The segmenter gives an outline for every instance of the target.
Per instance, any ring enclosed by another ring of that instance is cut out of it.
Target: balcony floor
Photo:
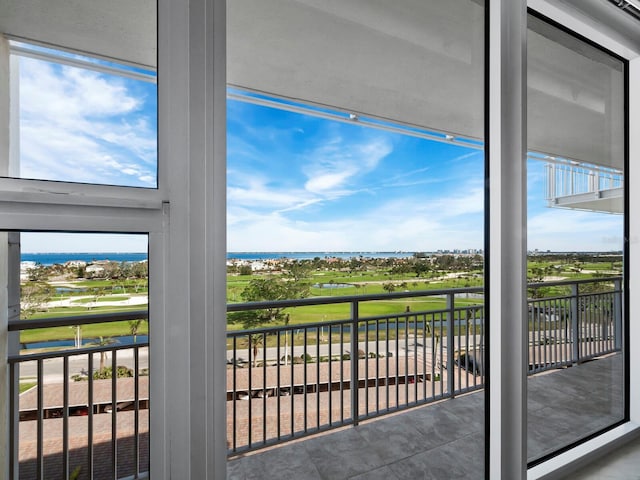
[[[484,396],[481,391],[361,423],[358,427],[347,427],[268,449],[230,459],[227,470],[229,479],[286,478],[336,480],[343,479],[392,480],[413,479],[484,478]],[[536,375],[528,379],[529,397],[528,406],[529,458],[534,459],[595,432],[621,419],[623,414],[622,363],[621,355],[613,355],[572,367]]]

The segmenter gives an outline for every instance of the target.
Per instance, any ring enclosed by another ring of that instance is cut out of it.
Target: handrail
[[[336,304],[340,303],[363,302],[381,300],[434,296],[444,296],[450,294],[479,293],[484,292],[484,287],[464,287],[458,288],[431,290],[418,290],[403,292],[382,293],[376,294],[350,295],[331,297],[310,297],[301,299],[281,300],[251,302],[232,304],[227,304],[227,312],[231,312],[263,309],[277,307],[290,307],[320,305]]]
[[[448,289],[426,290],[417,290],[402,292],[326,297],[311,297],[300,299],[290,299],[226,304],[226,312],[234,312],[279,307],[283,308],[288,307],[322,305],[394,299],[435,296],[446,296],[450,294],[483,293],[485,287],[462,287]],[[8,331],[18,331],[61,326],[74,326],[82,324],[88,324],[105,323],[137,319],[148,319],[148,310],[137,310],[124,312],[88,314],[73,316],[65,316],[31,320],[13,320],[8,322]],[[568,286],[576,284],[583,284],[607,282],[623,279],[620,275],[601,278],[566,280],[547,282],[528,283],[526,288],[537,288],[555,286]],[[331,322],[322,322],[326,324]]]
[[[124,350],[149,346],[149,341],[145,342],[137,342],[133,344],[120,345],[114,344],[103,346],[98,346],[87,348],[78,348],[45,352],[40,352],[28,354],[18,354],[8,355],[7,360],[9,364],[19,363],[38,360],[44,360],[54,358],[64,358],[88,354],[93,354],[103,352],[111,352],[119,350]]]
[[[485,300],[482,295],[468,304],[458,304],[464,294],[485,292],[483,287],[458,288],[227,304],[227,312],[277,308],[344,304],[350,306],[348,318],[306,323],[227,331],[227,384],[229,453],[238,453],[347,425],[356,425],[362,420],[484,388]],[[529,374],[582,362],[621,349],[623,277],[612,277],[532,283],[527,288],[558,287],[572,287],[565,295],[528,299],[529,313],[524,319],[529,333]],[[108,345],[9,356],[8,361],[15,389],[18,369],[22,362],[35,361],[38,365],[38,382],[42,382],[43,361],[59,357],[68,371],[69,361],[75,356],[88,355],[89,370],[93,371],[93,355],[113,351],[111,366],[115,369],[115,351],[134,349],[136,358],[140,349],[148,347],[149,341],[126,345]],[[9,322],[9,331],[17,331],[60,326],[71,326],[148,318],[148,310],[123,312]],[[362,303],[416,297],[443,297],[446,305],[433,309],[406,311],[383,315],[361,316]],[[606,292],[582,293],[581,285],[608,282]],[[238,357],[246,351],[248,360]]]
[[[8,322],[8,331],[18,331],[54,327],[83,325],[101,323],[108,323],[127,320],[144,319],[148,319],[148,310],[138,310],[136,311],[130,311],[110,313],[87,314],[75,316],[54,317],[41,319],[25,320],[14,320]]]

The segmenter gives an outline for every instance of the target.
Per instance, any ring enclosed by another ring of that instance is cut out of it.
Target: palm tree
[[[258,352],[259,347],[264,344],[264,335],[260,333],[257,333],[248,335],[249,347],[249,351],[250,357],[253,351],[253,366],[256,367],[256,363]]]
[[[106,337],[100,336],[98,341],[92,343],[90,344],[94,346],[103,347],[112,344],[117,343],[117,341],[110,337]],[[104,351],[100,351],[100,371],[104,370],[105,364],[107,357],[107,352],[103,350]]]
[[[382,285],[383,289],[389,293],[391,293],[395,291],[396,287],[392,282],[387,282]]]
[[[137,319],[133,320],[129,320],[128,323],[131,335],[133,336],[133,342],[136,343],[137,341],[137,335],[141,324],[143,320],[144,319]]]
[[[435,368],[439,368],[438,359],[438,354],[440,338],[441,335],[439,330],[436,334],[435,328],[432,324],[427,322],[425,326],[427,334],[432,335],[435,339],[435,343],[433,355],[433,363]]]
[[[285,342],[284,353],[285,365],[287,365],[288,347],[288,332],[289,331],[285,330]],[[284,320],[284,325],[287,326],[289,325],[290,318],[289,314],[286,314]],[[292,346],[292,358],[293,356],[293,345]],[[292,342],[293,344],[293,339],[292,338]]]

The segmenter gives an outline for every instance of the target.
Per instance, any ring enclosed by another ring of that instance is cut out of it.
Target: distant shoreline
[[[412,258],[416,252],[412,251],[363,251],[343,252],[309,251],[307,252],[227,252],[227,260],[253,261],[286,259],[295,260],[307,260],[333,258],[348,260],[352,258]],[[33,262],[48,266],[56,264],[63,264],[69,261],[77,260],[89,263],[97,261],[133,262],[144,261],[148,259],[147,252],[72,252],[56,253],[21,253],[21,262]],[[431,252],[418,252],[425,255],[460,254],[477,254],[482,255],[483,251],[471,249],[472,250],[455,250]],[[600,256],[605,255],[619,255],[619,252],[530,252],[531,255],[560,254],[591,254]]]

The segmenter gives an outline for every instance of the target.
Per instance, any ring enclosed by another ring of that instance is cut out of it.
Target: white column
[[[640,100],[640,92],[634,86],[640,82],[640,57],[637,57],[629,62],[629,159],[628,166],[629,202],[628,209],[625,213],[629,222],[629,263],[627,271],[629,282],[629,291],[623,292],[628,298],[629,311],[624,313],[629,326],[629,337],[622,348],[626,349],[631,345],[637,345],[640,340],[640,323],[637,316],[640,311],[640,296],[632,293],[640,291],[640,217],[638,213],[640,202],[640,168],[638,164],[640,160]],[[640,365],[634,361],[630,350],[626,350],[627,355],[632,356],[629,363],[630,389],[630,420],[640,426]]]
[[[165,233],[157,238],[152,235],[150,248],[151,314],[151,460],[152,478],[226,479],[226,400],[223,392],[226,384],[226,261],[226,146],[226,127],[225,0],[159,0],[158,5],[159,171],[161,188],[169,192],[165,205]],[[160,305],[152,306],[155,298]]]
[[[526,87],[526,2],[521,0],[499,0],[490,3],[489,92],[489,152],[490,184],[489,233],[490,237],[489,282],[490,364],[489,409],[490,413],[489,432],[489,460],[490,478],[518,479],[526,476],[526,357],[524,320],[526,316]]]
[[[0,477],[9,478],[9,472],[8,468],[10,459],[9,450],[9,375],[7,359],[8,351],[8,278],[8,235],[0,232],[0,393],[0,444]],[[9,165],[9,94],[10,90],[9,79],[9,47],[8,42],[0,33],[0,174],[7,174]]]
[[[226,4],[225,0],[191,1],[190,42],[190,161],[189,198],[191,267],[190,308],[191,397],[190,401],[191,417],[192,478],[213,479],[226,478],[226,303]]]

